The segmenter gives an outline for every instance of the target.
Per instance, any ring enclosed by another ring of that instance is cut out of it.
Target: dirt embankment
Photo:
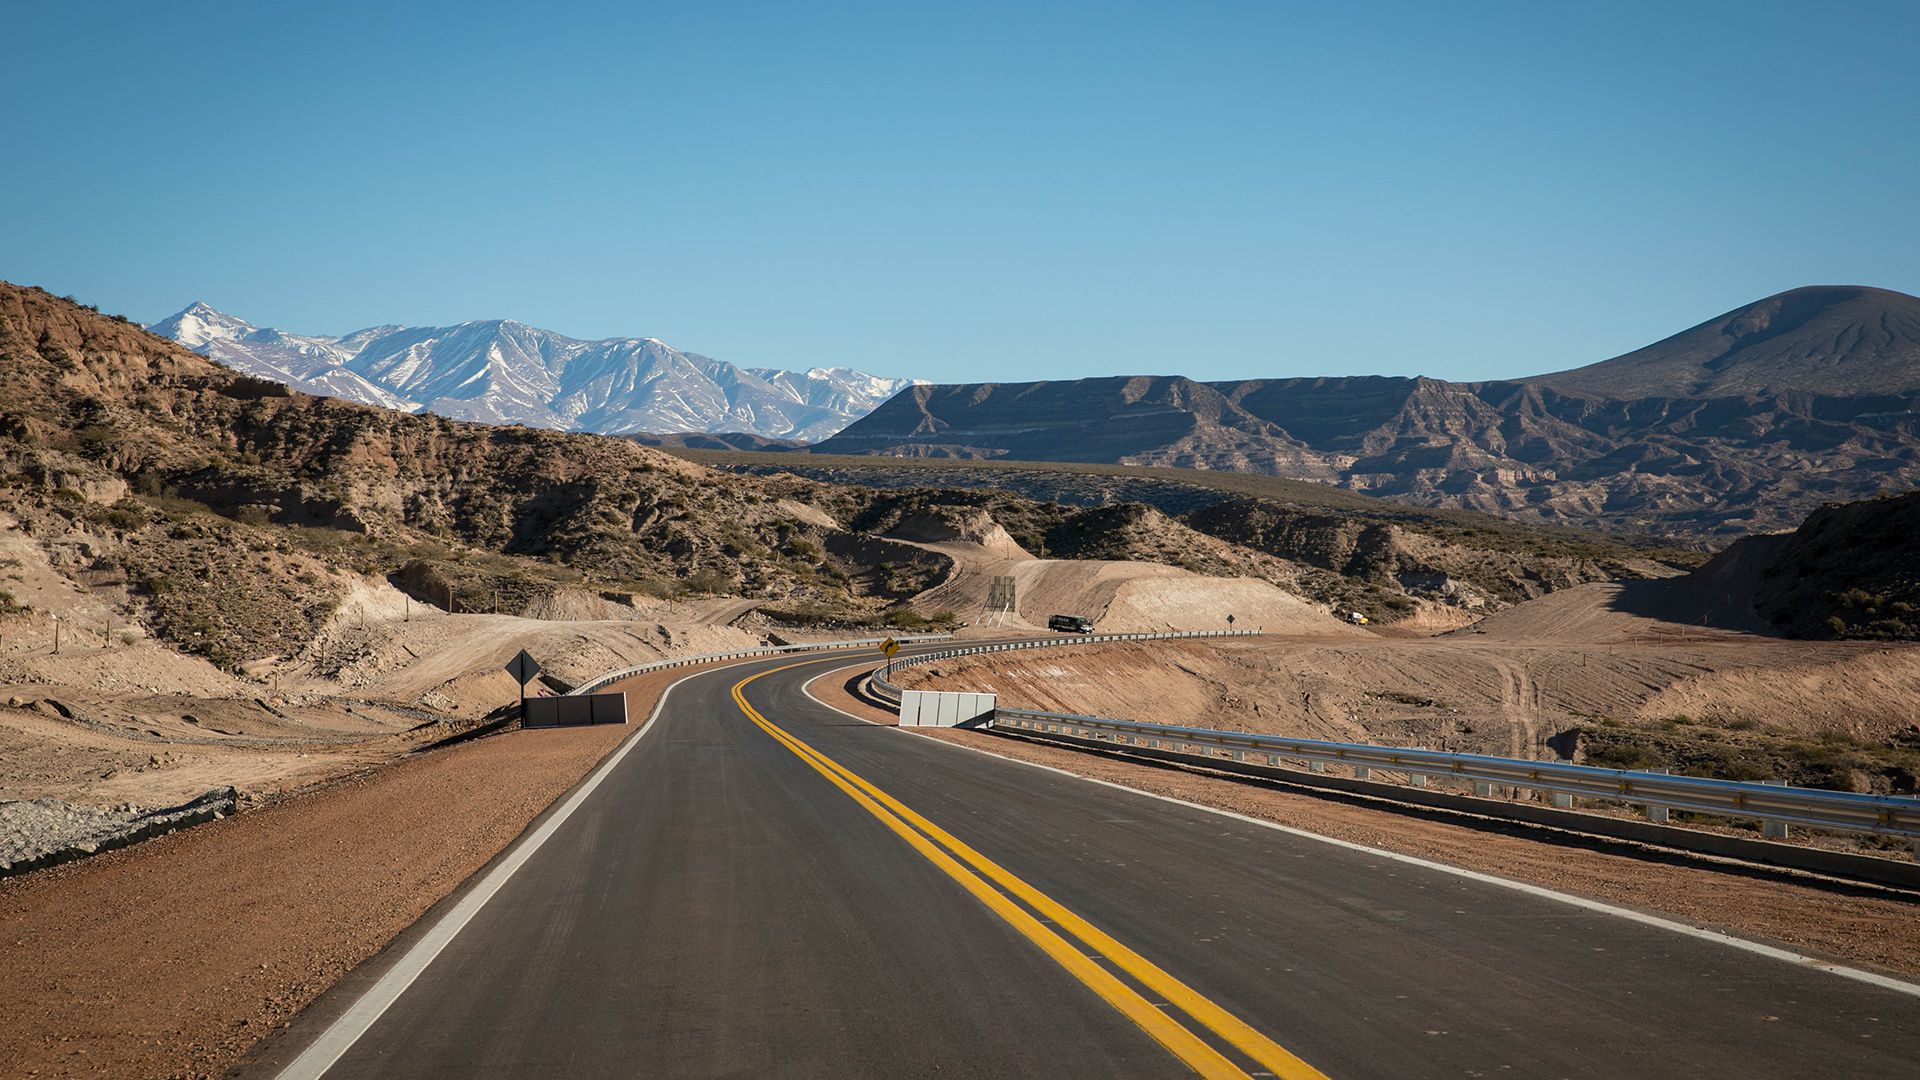
[[[238,816],[62,867],[0,882],[0,940],[5,942],[7,992],[0,995],[0,1058],[11,1076],[206,1076],[220,1073],[344,974],[384,946],[522,832],[529,822],[634,730],[630,726],[511,733],[425,753]],[[646,717],[665,686],[687,673],[676,669],[623,683],[632,717]]]
[[[1331,636],[1362,633],[1345,627],[1324,609],[1263,580],[1245,577],[1213,577],[1154,562],[1022,558],[1007,554],[1003,548],[965,541],[920,544],[952,559],[955,568],[947,580],[912,599],[915,607],[923,611],[946,610],[999,630],[1042,629],[1052,614],[1073,614],[1093,619],[1100,633],[1265,627],[1279,632],[1316,632]],[[994,577],[1013,578],[1017,605],[1003,615],[988,607],[989,585]]]

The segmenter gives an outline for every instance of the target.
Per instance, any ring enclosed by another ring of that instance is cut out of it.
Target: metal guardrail
[[[1414,785],[1423,787],[1430,776],[1472,781],[1478,795],[1487,796],[1491,785],[1498,784],[1548,793],[1563,807],[1575,796],[1636,804],[1654,810],[1679,810],[1751,818],[1782,824],[1920,838],[1920,799],[1846,792],[1410,748],[1398,748],[1230,732],[1026,710],[997,709],[991,726],[1051,733],[1206,757],[1245,760],[1248,753],[1263,754],[1274,767],[1283,759],[1350,766],[1359,778],[1369,778],[1373,769],[1405,772]]]
[[[987,726],[1059,734],[1121,746],[1136,746],[1204,759],[1245,761],[1249,754],[1264,755],[1270,767],[1284,760],[1307,762],[1315,772],[1330,764],[1349,766],[1357,779],[1370,779],[1374,769],[1406,774],[1411,785],[1424,787],[1431,776],[1471,782],[1475,796],[1489,796],[1495,784],[1545,793],[1556,808],[1571,808],[1574,797],[1605,800],[1641,806],[1654,821],[1664,821],[1672,809],[1761,820],[1770,838],[1786,838],[1788,825],[1902,837],[1913,841],[1920,856],[1920,798],[1876,795],[1629,770],[1422,749],[1292,738],[1000,707]],[[1049,641],[949,650],[910,658],[913,663],[1054,643]],[[897,701],[898,689],[887,683],[881,694]],[[1107,640],[1135,640],[1138,636],[1116,635]],[[876,675],[872,684],[879,691],[883,681]]]
[[[1250,630],[1180,631],[1065,636],[1005,642],[995,642],[903,658],[884,666],[883,671],[957,657],[995,652],[1128,641],[1259,636],[1264,632],[1257,628]],[[900,690],[876,670],[869,684],[881,697],[897,706],[900,700]]]
[[[569,696],[589,694],[613,682],[658,670],[696,665],[725,660],[837,649],[880,644],[888,638],[873,637],[819,642],[811,642],[780,646],[764,646],[743,650],[678,657],[605,673],[570,691]],[[905,644],[928,641],[949,640],[952,634],[894,635],[893,640]]]

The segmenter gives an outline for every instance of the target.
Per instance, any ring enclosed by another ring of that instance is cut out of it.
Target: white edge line
[[[931,737],[915,731],[870,720],[823,701],[812,693],[812,684],[835,670],[829,670],[803,684],[803,693],[815,703],[842,715],[944,746],[967,751],[1220,816],[1369,855],[1440,872],[1704,940],[1919,998],[1920,985],[1885,975],[1830,962],[1717,931],[1551,889],[1320,834],[1271,821],[1074,772],[1062,768],[1003,755],[989,750]]]
[[[666,687],[647,721],[597,768],[561,807],[530,834],[525,835],[503,859],[313,1042],[277,1074],[278,1080],[319,1080],[371,1028],[490,900],[580,806],[647,733],[660,716],[672,691],[688,679],[710,673],[711,669],[689,673]]]

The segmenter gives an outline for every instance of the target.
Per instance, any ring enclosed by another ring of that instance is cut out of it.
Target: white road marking
[[[812,693],[812,684],[834,670],[808,680],[802,691],[817,704],[843,715],[940,745],[975,753],[1216,815],[1341,848],[1524,893],[1533,896],[1711,942],[1839,976],[1909,996],[1920,997],[1920,984],[1834,963],[1735,936],[1571,894],[1324,835],[1243,814],[1072,772],[1066,769],[1003,755],[986,749],[934,738],[909,728],[881,724],[829,704]]]
[[[688,679],[710,673],[710,668],[683,676],[665,689],[647,721],[597,768],[560,808],[531,833],[523,837],[508,854],[330,1026],[298,1056],[277,1074],[279,1080],[319,1080],[364,1035],[489,901],[587,799],[649,731],[662,712],[672,691]]]

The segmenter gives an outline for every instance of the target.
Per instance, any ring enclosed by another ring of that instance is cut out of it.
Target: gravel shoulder
[[[419,754],[232,817],[76,863],[0,881],[0,941],[5,948],[6,993],[0,995],[0,1057],[10,1076],[218,1076],[256,1041],[282,1025],[345,973],[380,950],[520,834],[535,817],[638,728],[630,726],[509,733]],[[645,718],[666,686],[688,673],[683,668],[623,682],[632,717]]]
[[[1920,977],[1920,895],[1881,888],[1820,881],[1788,873],[1752,869],[1630,843],[1576,837],[1528,827],[1491,822],[1475,825],[1419,811],[1410,812],[1183,770],[1119,760],[1077,750],[977,732],[948,729],[912,729],[914,734],[1273,822],[1331,838],[1384,849],[1642,911],[1910,979]],[[832,670],[811,685],[820,700],[875,723],[894,724],[898,718],[851,695],[849,681],[873,667],[870,663]]]

